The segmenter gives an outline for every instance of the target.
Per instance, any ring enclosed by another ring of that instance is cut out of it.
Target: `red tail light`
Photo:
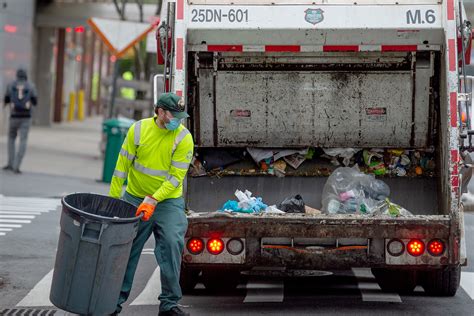
[[[187,248],[189,252],[195,255],[199,254],[203,251],[204,247],[204,243],[203,243],[202,239],[198,238],[192,238],[188,240],[187,244]]]
[[[423,241],[416,239],[412,239],[407,245],[407,250],[410,255],[415,256],[419,256],[423,254],[425,250],[425,245],[423,242]]]
[[[430,255],[431,254],[433,256],[440,256],[444,253],[445,249],[445,245],[444,242],[438,239],[434,239],[429,242],[428,245],[427,249]]]
[[[221,239],[215,238],[213,239],[209,239],[207,243],[207,249],[211,254],[216,255],[217,255],[223,252],[224,248],[224,243]]]

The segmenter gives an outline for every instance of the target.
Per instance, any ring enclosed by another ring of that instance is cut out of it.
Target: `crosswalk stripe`
[[[0,236],[5,236],[7,234],[4,232],[0,232]]]
[[[376,302],[397,302],[401,303],[402,301],[400,297],[397,293],[386,293],[382,291],[380,287],[376,281],[374,277],[369,268],[352,268],[353,273],[358,279],[358,287],[361,293],[363,301]],[[374,279],[370,281],[361,281],[361,279],[368,279]]]
[[[281,280],[259,280],[257,281],[253,280],[249,280],[246,287],[247,289],[247,293],[245,298],[243,302],[246,303],[276,302],[283,302],[284,296],[284,282]]]
[[[461,274],[461,286],[464,290],[469,296],[470,298],[474,300],[474,272],[464,272],[464,270]]]
[[[0,231],[11,231],[14,229],[10,228],[0,228]]]
[[[45,213],[52,211],[53,211],[57,208],[53,207],[54,208],[39,207],[34,207],[30,206],[26,207],[10,206],[1,205],[0,208],[1,210],[8,211],[31,212],[29,211]]]
[[[34,219],[35,217],[36,216],[26,215],[6,215],[0,214],[0,219],[8,218],[13,219]]]
[[[134,301],[130,305],[159,305],[158,297],[161,293],[160,270],[158,266],[154,271],[151,277],[147,283],[144,289]]]
[[[0,224],[0,227],[16,228],[21,228],[22,226],[23,225],[15,224]]]
[[[0,215],[41,215],[41,212],[25,211],[8,211],[0,210]]]
[[[49,297],[54,269],[53,269],[41,279],[27,295],[16,305],[17,307],[36,306],[52,306],[51,301],[50,303]]]
[[[32,222],[29,220],[18,220],[4,219],[0,219],[0,223],[10,223],[23,224],[27,224]]]

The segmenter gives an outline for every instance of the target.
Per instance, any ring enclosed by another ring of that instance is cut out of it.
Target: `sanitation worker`
[[[121,313],[123,303],[127,300],[130,293],[134,276],[142,250],[146,242],[153,233],[155,239],[155,256],[160,267],[161,279],[160,310],[158,315],[190,315],[177,306],[182,296],[179,280],[182,254],[184,246],[184,238],[187,228],[187,220],[184,209],[185,205],[183,197],[183,182],[193,155],[194,144],[191,133],[180,123],[189,116],[185,111],[183,99],[173,93],[163,93],[154,108],[154,117],[143,119],[134,123],[130,128],[121,149],[110,187],[109,195],[116,198],[120,198],[137,206],[136,216],[143,214],[142,220],[139,225],[137,236],[134,240],[115,314]],[[122,186],[127,178],[127,187],[122,195]]]

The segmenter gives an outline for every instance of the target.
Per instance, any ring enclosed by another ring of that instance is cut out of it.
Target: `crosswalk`
[[[338,289],[342,292],[349,288],[359,290],[359,293],[354,295],[358,295],[363,302],[369,302],[404,303],[399,294],[395,293],[387,293],[382,291],[379,286],[370,270],[365,268],[353,268],[352,273],[358,284],[354,286],[353,281],[349,281],[345,284],[343,283],[330,286],[333,291]],[[242,298],[242,304],[263,303],[280,303],[284,301],[287,289],[285,289],[285,281],[281,280],[276,280],[268,279],[266,280],[255,280],[239,285],[236,291],[236,295]],[[50,270],[16,306],[17,308],[32,307],[54,307],[49,300],[49,294],[54,270]],[[161,293],[160,274],[160,270],[158,266],[151,274],[144,286],[135,284],[134,286],[141,286],[142,290],[134,299],[130,301],[130,306],[148,306],[159,305],[158,297]],[[474,299],[474,272],[462,272],[462,278],[461,287],[473,301]],[[204,286],[199,283],[194,290],[201,293],[197,294],[202,296],[205,290]],[[145,249],[141,255],[148,255],[152,254],[152,249]],[[417,287],[414,292],[423,292],[422,287]],[[182,301],[186,302],[186,295]],[[246,293],[242,296],[243,289]]]
[[[14,197],[7,197],[0,194],[0,237],[5,236],[10,232],[31,223],[36,217],[49,212],[57,210],[60,205],[60,199],[44,198]]]

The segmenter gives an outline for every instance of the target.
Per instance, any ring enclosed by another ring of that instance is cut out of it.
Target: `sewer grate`
[[[0,309],[0,315],[3,316],[15,316],[19,315],[26,316],[51,316],[56,314],[57,310],[53,310],[47,309],[49,310],[41,309],[32,309],[16,308],[13,308],[9,309]]]

